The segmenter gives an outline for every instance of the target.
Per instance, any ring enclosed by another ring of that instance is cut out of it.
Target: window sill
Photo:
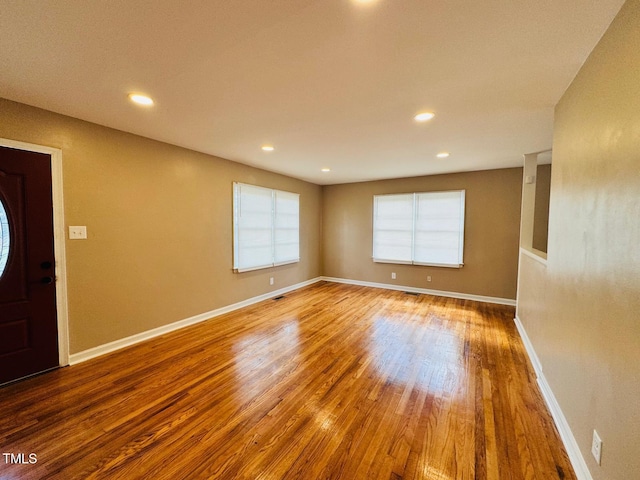
[[[413,262],[401,261],[391,260],[377,259],[373,258],[373,262],[376,263],[394,264],[401,265],[412,265],[416,266],[437,267],[458,269],[462,268],[465,264],[433,264]]]
[[[524,247],[520,247],[520,252],[525,255],[529,257],[546,266],[547,264],[547,253],[534,249],[533,248],[529,249]]]

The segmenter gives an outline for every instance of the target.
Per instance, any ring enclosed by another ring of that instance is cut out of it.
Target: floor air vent
[[[280,300],[286,297],[283,295],[279,295],[281,296],[274,297],[273,300]]]
[[[408,295],[418,296],[420,294],[416,292],[412,292],[406,291],[407,292],[403,292]]]

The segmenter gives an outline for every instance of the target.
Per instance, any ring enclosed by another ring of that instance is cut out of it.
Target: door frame
[[[65,234],[63,188],[62,149],[39,145],[2,138],[0,138],[0,146],[16,149],[46,154],[50,156],[51,164],[53,212],[54,243],[57,321],[58,338],[59,366],[69,365],[69,333],[67,287],[66,272]]]

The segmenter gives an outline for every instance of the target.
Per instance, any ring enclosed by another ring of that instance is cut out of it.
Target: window
[[[373,242],[373,260],[377,262],[456,267],[462,267],[463,260],[465,190],[453,191],[384,195],[374,195]]]
[[[234,269],[240,272],[280,265],[299,261],[299,194],[291,193],[246,184],[234,183],[233,215],[234,221]]]
[[[0,200],[0,279],[3,275],[6,267],[9,254],[10,244],[10,240],[9,225],[7,213],[4,206],[1,197]]]

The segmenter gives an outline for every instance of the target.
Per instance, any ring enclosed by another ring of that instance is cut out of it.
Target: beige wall
[[[536,191],[535,196],[534,219],[532,247],[542,252],[547,252],[548,234],[549,203],[550,198],[551,164],[545,164],[543,165],[538,165],[536,171]]]
[[[640,255],[640,69],[640,2],[633,0],[627,2],[556,107],[547,267],[522,256],[518,313],[540,359],[544,373],[580,447],[594,480],[625,480],[639,477],[640,467]],[[589,453],[593,428],[598,431],[603,441],[602,465],[598,466]]]
[[[70,352],[75,353],[319,276],[321,272],[320,237],[321,221],[321,187],[297,180],[31,107],[0,99],[0,137],[63,149],[65,220],[67,225],[87,225],[88,240],[66,240],[70,338]],[[232,181],[238,181],[301,193],[301,263],[241,274],[232,273]],[[275,286],[269,286],[269,276],[275,276]]]
[[[323,250],[324,272],[326,276],[479,295],[509,299],[515,299],[516,287],[522,168],[505,169],[359,183],[323,187]],[[376,263],[372,261],[372,247],[373,195],[381,194],[449,190],[466,189],[465,241],[464,266],[460,269]],[[398,275],[395,280],[391,280],[391,271]],[[432,282],[427,282],[427,276],[432,276]]]

